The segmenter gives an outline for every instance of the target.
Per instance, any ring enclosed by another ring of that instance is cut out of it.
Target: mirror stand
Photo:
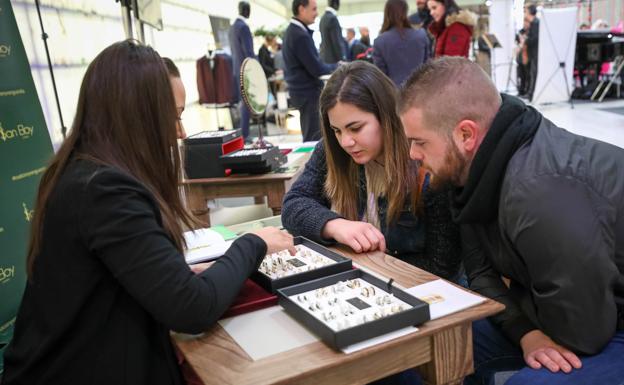
[[[258,137],[252,144],[252,148],[265,148],[274,147],[271,143],[265,140],[263,136],[263,129],[266,128],[266,112],[259,115],[255,115],[251,118],[255,120],[256,125],[258,128]]]

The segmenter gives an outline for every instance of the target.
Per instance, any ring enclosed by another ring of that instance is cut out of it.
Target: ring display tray
[[[225,143],[231,140],[241,136],[241,129],[236,129],[234,130],[210,131],[203,131],[194,135],[189,136],[184,140],[188,143],[198,144],[221,143]]]
[[[267,255],[256,272],[250,277],[268,292],[275,293],[278,289],[353,269],[351,259],[347,258],[328,249],[304,237],[295,237],[294,242],[298,252],[294,257],[286,250]]]
[[[404,291],[392,285],[392,280],[386,282],[361,270],[356,269],[306,282],[278,290],[279,302],[286,312],[316,334],[331,347],[337,350],[350,345],[406,327],[419,325],[430,319],[429,305]]]
[[[266,173],[274,170],[286,163],[287,159],[286,155],[282,154],[278,147],[250,149],[246,148],[224,155],[219,158],[219,163],[224,167],[232,170],[233,173]]]

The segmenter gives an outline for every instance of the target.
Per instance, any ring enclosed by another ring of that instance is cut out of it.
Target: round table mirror
[[[249,109],[252,115],[260,115],[264,114],[268,103],[269,89],[267,78],[261,65],[255,58],[246,58],[241,65],[240,78],[240,87],[243,100],[246,105]]]

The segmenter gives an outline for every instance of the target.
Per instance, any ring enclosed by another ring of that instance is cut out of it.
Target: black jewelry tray
[[[220,156],[219,160],[219,164],[225,168],[230,169],[233,174],[245,173],[254,174],[267,173],[275,170],[287,162],[287,157],[281,153],[278,147],[268,147],[270,148],[250,149],[243,149]]]
[[[352,263],[351,259],[347,258],[324,247],[302,236],[298,236],[294,238],[294,245],[303,245],[315,251],[332,260],[336,261],[336,263],[320,267],[316,269],[295,274],[276,279],[272,279],[259,271],[254,272],[250,278],[266,290],[275,294],[277,290],[281,288],[294,285],[322,277],[331,275],[352,269]]]
[[[262,162],[275,162],[281,159],[281,153],[278,147],[271,147],[267,148],[257,148],[259,149],[247,148],[241,149],[221,156],[219,160],[221,164],[227,165],[244,164],[250,164]]]
[[[310,281],[278,290],[279,303],[288,314],[305,326],[331,347],[337,350],[350,345],[410,326],[416,326],[430,320],[429,304],[392,285],[392,280],[386,282],[359,269],[352,270]],[[383,292],[394,295],[394,297],[408,304],[411,308],[354,326],[336,331],[315,317],[307,310],[296,303],[296,295],[335,284],[341,281],[348,281],[356,278],[360,278]]]
[[[187,144],[203,144],[224,143],[241,136],[241,131],[239,128],[234,130],[210,131],[203,131],[188,137],[183,141]]]

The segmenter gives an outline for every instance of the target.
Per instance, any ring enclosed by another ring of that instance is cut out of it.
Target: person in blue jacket
[[[249,57],[254,58],[253,41],[252,35],[246,20],[250,17],[250,4],[246,1],[239,1],[238,8],[239,15],[229,30],[229,40],[231,48],[233,67],[233,75],[234,89],[236,90],[237,100],[239,99],[239,89],[240,69],[243,61]],[[240,107],[241,127],[243,136],[246,140],[249,135],[249,131],[250,111],[242,101]]]
[[[313,31],[307,26],[313,24],[318,13],[316,0],[293,0],[292,7],[293,17],[284,34],[282,51],[285,64],[285,77],[288,87],[292,105],[300,111],[300,119],[303,141],[318,141],[321,137],[319,122],[319,106],[318,101],[323,85],[319,77],[332,72],[338,65],[322,63],[312,37]]]
[[[430,56],[430,42],[425,30],[412,28],[407,16],[408,5],[405,0],[388,0],[385,6],[383,23],[380,34],[374,42],[373,59],[374,64],[393,80],[399,87],[410,74],[428,60]]]

